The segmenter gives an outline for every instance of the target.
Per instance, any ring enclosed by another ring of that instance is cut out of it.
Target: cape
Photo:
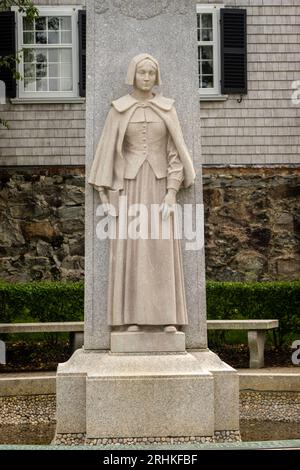
[[[101,187],[114,191],[123,189],[124,181],[125,160],[122,151],[123,141],[128,124],[133,113],[141,103],[129,94],[112,102],[112,104],[107,116],[100,140],[97,146],[88,181],[92,185],[97,189]],[[192,185],[195,179],[195,172],[190,154],[186,146],[177,114],[174,104],[174,100],[160,95],[155,95],[153,98],[147,101],[147,105],[151,107],[164,121],[172,138],[183,166],[184,179],[182,185],[186,188]]]

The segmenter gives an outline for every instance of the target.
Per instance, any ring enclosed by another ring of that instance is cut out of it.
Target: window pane
[[[212,28],[212,14],[208,13],[201,15],[201,22],[202,28]]]
[[[60,50],[61,54],[61,62],[72,62],[72,50],[70,49],[62,49]]]
[[[25,61],[24,66],[24,77],[27,78],[34,78],[35,76],[35,64],[31,63],[26,63]]]
[[[201,46],[201,58],[204,59],[213,59],[213,46]]]
[[[36,67],[36,77],[38,78],[42,78],[47,76],[47,64],[37,64]]]
[[[33,62],[35,59],[35,51],[32,49],[25,49],[24,52],[24,62]]]
[[[59,32],[53,31],[49,31],[48,34],[48,43],[51,44],[58,44],[60,42],[59,39]]]
[[[49,55],[49,62],[59,62],[59,50],[57,49],[50,49],[48,53]]]
[[[41,63],[47,62],[47,49],[44,50],[38,49],[36,51],[36,62]]]
[[[60,91],[60,80],[57,78],[50,78],[49,81],[49,91]]]
[[[32,92],[36,91],[35,88],[35,80],[31,79],[26,79],[25,77],[24,82],[24,87],[25,91],[30,92]]]
[[[213,68],[212,61],[203,61],[202,64],[202,73],[205,74],[213,74]]]
[[[72,91],[72,80],[69,78],[65,78],[61,79],[61,91]]]
[[[45,79],[37,79],[36,84],[37,91],[47,91],[48,83],[46,82],[48,82],[47,78]]]
[[[71,63],[62,63],[61,66],[61,76],[64,77],[71,77],[72,75],[72,68]]]
[[[200,61],[201,57],[201,50],[202,46],[198,46],[198,58]]]
[[[32,32],[24,32],[23,35],[23,40],[24,44],[33,44],[34,42],[34,33]]]
[[[197,17],[197,40],[200,41],[200,26],[201,16],[198,12]]]
[[[50,63],[49,66],[49,77],[59,77],[59,64],[57,63]]]
[[[47,37],[46,33],[42,32],[38,32],[34,35],[36,36],[36,41],[34,41],[38,44],[46,44],[47,42]]]
[[[71,31],[62,31],[61,34],[61,43],[66,44],[70,44],[72,41],[72,36]]]
[[[204,41],[212,41],[213,39],[213,31],[210,29],[202,29],[201,40]]]
[[[23,17],[23,30],[29,31],[33,31],[34,27],[34,25],[33,20],[29,20],[27,17]]]
[[[59,18],[57,17],[48,17],[48,28],[49,30],[53,30],[55,31],[59,30]]]
[[[202,76],[202,88],[213,88],[213,76]]]
[[[46,30],[46,17],[40,17],[35,19],[35,27],[36,31],[42,31]]]
[[[71,30],[71,17],[61,17],[61,29],[64,30]]]

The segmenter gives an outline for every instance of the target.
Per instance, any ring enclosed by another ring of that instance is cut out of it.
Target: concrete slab
[[[22,373],[0,374],[0,396],[11,396],[34,395],[42,395],[55,394],[56,388],[56,372],[31,372],[27,373]]]
[[[240,391],[248,390],[265,391],[281,391],[300,392],[300,367],[279,367],[277,368],[265,368],[254,371],[250,369],[238,369],[239,383],[239,387]],[[4,373],[0,374],[0,396],[40,395],[43,394],[55,394],[56,386],[56,372],[26,372],[24,373]],[[217,371],[210,369],[216,376]]]
[[[254,371],[250,369],[241,369],[238,371],[240,380],[240,390],[269,391],[279,391],[300,392],[300,367],[292,367],[290,368],[267,368],[259,369]]]

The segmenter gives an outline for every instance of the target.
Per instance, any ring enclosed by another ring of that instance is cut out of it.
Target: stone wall
[[[271,168],[245,167],[204,167],[204,193],[206,224],[206,266],[208,278],[218,280],[268,280],[295,279],[300,277],[300,168],[291,167]],[[20,282],[33,280],[48,279],[78,280],[84,277],[84,168],[43,168],[2,168],[0,172],[0,279]]]
[[[207,275],[208,279],[232,281],[245,280],[253,281],[298,279],[300,275],[300,168],[232,168],[206,168],[204,174],[204,195],[206,219],[206,257]]]
[[[65,168],[61,167],[48,169],[6,169],[2,168],[0,174],[0,278],[15,281],[46,280],[61,279],[74,280],[83,278],[84,270],[84,169]]]

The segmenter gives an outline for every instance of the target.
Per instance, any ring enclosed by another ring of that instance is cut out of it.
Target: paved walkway
[[[280,367],[256,369],[238,369],[240,380],[240,390],[270,391],[295,392],[300,392],[300,366],[293,366],[291,367]]]
[[[256,369],[238,369],[238,373],[240,378],[240,390],[273,391],[300,392],[300,366],[295,366],[291,367],[280,367]],[[48,372],[32,372],[10,373],[0,373],[0,396],[27,395],[55,394],[56,388],[55,377],[57,372],[52,371]]]
[[[132,445],[128,446],[124,445],[117,446],[111,446],[107,445],[103,446],[89,446],[77,445],[74,449],[74,446],[36,445],[0,445],[0,450],[71,450],[116,450],[114,451],[127,450],[133,452],[136,450],[175,450],[179,451],[204,450],[253,450],[257,449],[262,450],[300,450],[300,440],[267,441],[238,442],[232,443],[225,443],[203,444],[199,443],[189,444],[186,443],[170,445]]]
[[[295,374],[296,375],[300,375],[300,364],[299,366],[283,367],[273,367],[257,369],[244,368],[242,369],[237,369],[239,373],[245,375],[245,374],[249,375],[253,374],[258,375],[264,375],[270,373],[278,375],[291,375]]]

